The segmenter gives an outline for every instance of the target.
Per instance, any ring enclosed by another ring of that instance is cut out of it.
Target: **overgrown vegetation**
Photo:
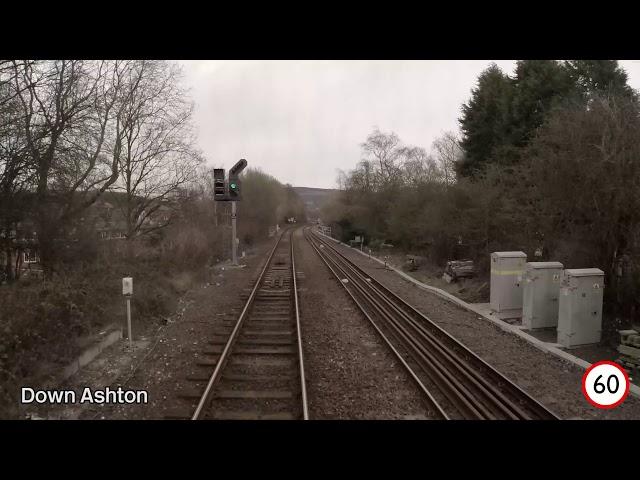
[[[213,201],[213,170],[202,167],[203,157],[194,144],[191,101],[181,83],[181,72],[174,63],[161,61],[0,61],[0,418],[15,416],[19,387],[26,384],[41,385],[48,379],[54,379],[81,349],[78,340],[111,324],[122,324],[124,313],[120,284],[123,276],[132,276],[136,285],[132,305],[136,315],[136,327],[142,330],[162,324],[175,311],[177,299],[196,283],[210,281],[210,266],[230,257],[230,203]],[[267,238],[269,228],[291,216],[304,219],[303,205],[293,190],[261,171],[249,170],[242,177],[243,200],[238,207],[240,245],[243,249]],[[40,261],[26,268],[21,259],[27,250],[38,255]],[[119,230],[117,237],[99,236],[97,224]]]
[[[605,330],[637,320],[637,299],[640,292],[640,144],[640,124],[638,94],[627,85],[625,73],[615,61],[519,61],[513,76],[506,75],[493,64],[481,74],[469,100],[462,108],[460,140],[451,132],[436,140],[429,154],[424,148],[404,146],[396,134],[374,131],[362,145],[363,157],[355,169],[342,175],[340,180],[342,191],[322,212],[344,241],[362,233],[370,243],[385,240],[408,251],[423,254],[442,267],[446,260],[465,257],[475,259],[481,269],[487,269],[490,252],[500,250],[524,250],[532,260],[536,250],[542,250],[542,258],[562,261],[567,268],[599,267],[606,273]],[[452,167],[455,171],[455,181],[450,181]]]
[[[283,186],[277,179],[254,168],[250,168],[243,173],[242,190],[243,201],[238,206],[238,215],[244,220],[238,224],[238,238],[247,245],[251,245],[267,231],[269,226],[282,225],[286,223],[287,219],[293,217],[299,222],[305,222],[305,213],[304,204],[290,185]]]
[[[124,313],[121,291],[122,276],[133,276],[135,285],[132,307],[136,316],[136,328],[142,330],[162,325],[175,310],[178,298],[196,284],[212,281],[211,266],[230,257],[229,203],[214,202],[208,186],[211,171],[202,171],[199,182],[175,205],[172,222],[159,231],[130,240],[100,240],[93,234],[75,245],[59,259],[51,279],[25,278],[0,286],[0,417],[6,418],[16,414],[17,405],[15,401],[19,387],[26,381],[36,385],[55,378],[81,349],[77,339],[96,333],[109,324],[123,325]],[[284,215],[293,208],[289,202],[290,189],[263,173],[251,169],[244,177],[243,189],[251,193],[242,200],[239,210],[240,248],[245,249],[268,237],[268,226],[284,222]],[[261,211],[265,216],[252,217],[244,212]]]

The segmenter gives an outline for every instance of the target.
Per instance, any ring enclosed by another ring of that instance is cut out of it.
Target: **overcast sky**
[[[210,165],[230,168],[239,158],[246,158],[250,166],[258,167],[285,183],[301,186],[335,188],[338,169],[349,170],[361,159],[360,145],[376,125],[383,131],[395,131],[404,143],[429,148],[434,139],[445,130],[459,130],[457,121],[462,103],[467,101],[478,75],[491,61],[182,61],[186,82],[196,106],[195,116],[199,134],[199,143]],[[633,88],[640,89],[640,61],[620,61],[629,75],[629,82]],[[507,73],[512,74],[516,61],[498,60],[497,64]]]

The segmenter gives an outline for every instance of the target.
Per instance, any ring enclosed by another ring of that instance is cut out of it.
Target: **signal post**
[[[232,201],[231,213],[232,235],[232,264],[237,267],[238,263],[237,258],[236,202],[241,200],[240,189],[240,181],[239,176],[242,171],[247,165],[247,161],[241,158],[229,171],[229,181],[225,182],[225,169],[214,169],[214,201]]]

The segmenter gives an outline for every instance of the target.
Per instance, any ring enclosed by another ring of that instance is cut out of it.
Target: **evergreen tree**
[[[463,115],[459,121],[464,135],[461,144],[465,152],[463,157],[457,166],[457,173],[461,176],[472,176],[480,171],[485,163],[489,161],[495,147],[504,143],[507,133],[506,126],[510,101],[513,94],[513,84],[497,65],[492,64],[480,74],[476,88],[472,90],[472,96],[469,102],[462,106]]]
[[[505,167],[520,163],[522,152],[554,110],[572,105],[584,109],[594,98],[603,95],[625,97],[637,100],[636,92],[627,84],[627,74],[615,60],[577,60],[562,62],[551,60],[520,60],[517,64],[513,77],[506,76],[494,63],[482,72],[469,102],[462,107],[461,128],[464,135],[461,144],[466,153],[455,168],[459,177],[476,177],[484,171],[489,163]]]
[[[568,70],[559,62],[552,60],[520,60],[517,64],[513,80],[514,92],[507,129],[510,133],[508,140],[514,146],[521,147],[527,144],[533,134],[542,124],[546,116],[551,109],[573,99],[576,93],[576,89]]]
[[[574,83],[579,90],[584,100],[590,100],[594,95],[605,94],[610,94],[630,97],[635,99],[636,95],[632,88],[627,84],[628,78],[627,73],[621,68],[616,60],[571,60],[564,63]]]

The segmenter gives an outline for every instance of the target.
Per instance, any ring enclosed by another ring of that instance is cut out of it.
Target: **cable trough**
[[[558,419],[556,415],[488,364],[432,321],[428,317],[371,277],[342,254],[338,249],[316,233],[306,229],[305,236],[320,257],[344,287],[348,293],[407,370],[424,394],[432,417],[438,419],[505,419],[509,420]]]

